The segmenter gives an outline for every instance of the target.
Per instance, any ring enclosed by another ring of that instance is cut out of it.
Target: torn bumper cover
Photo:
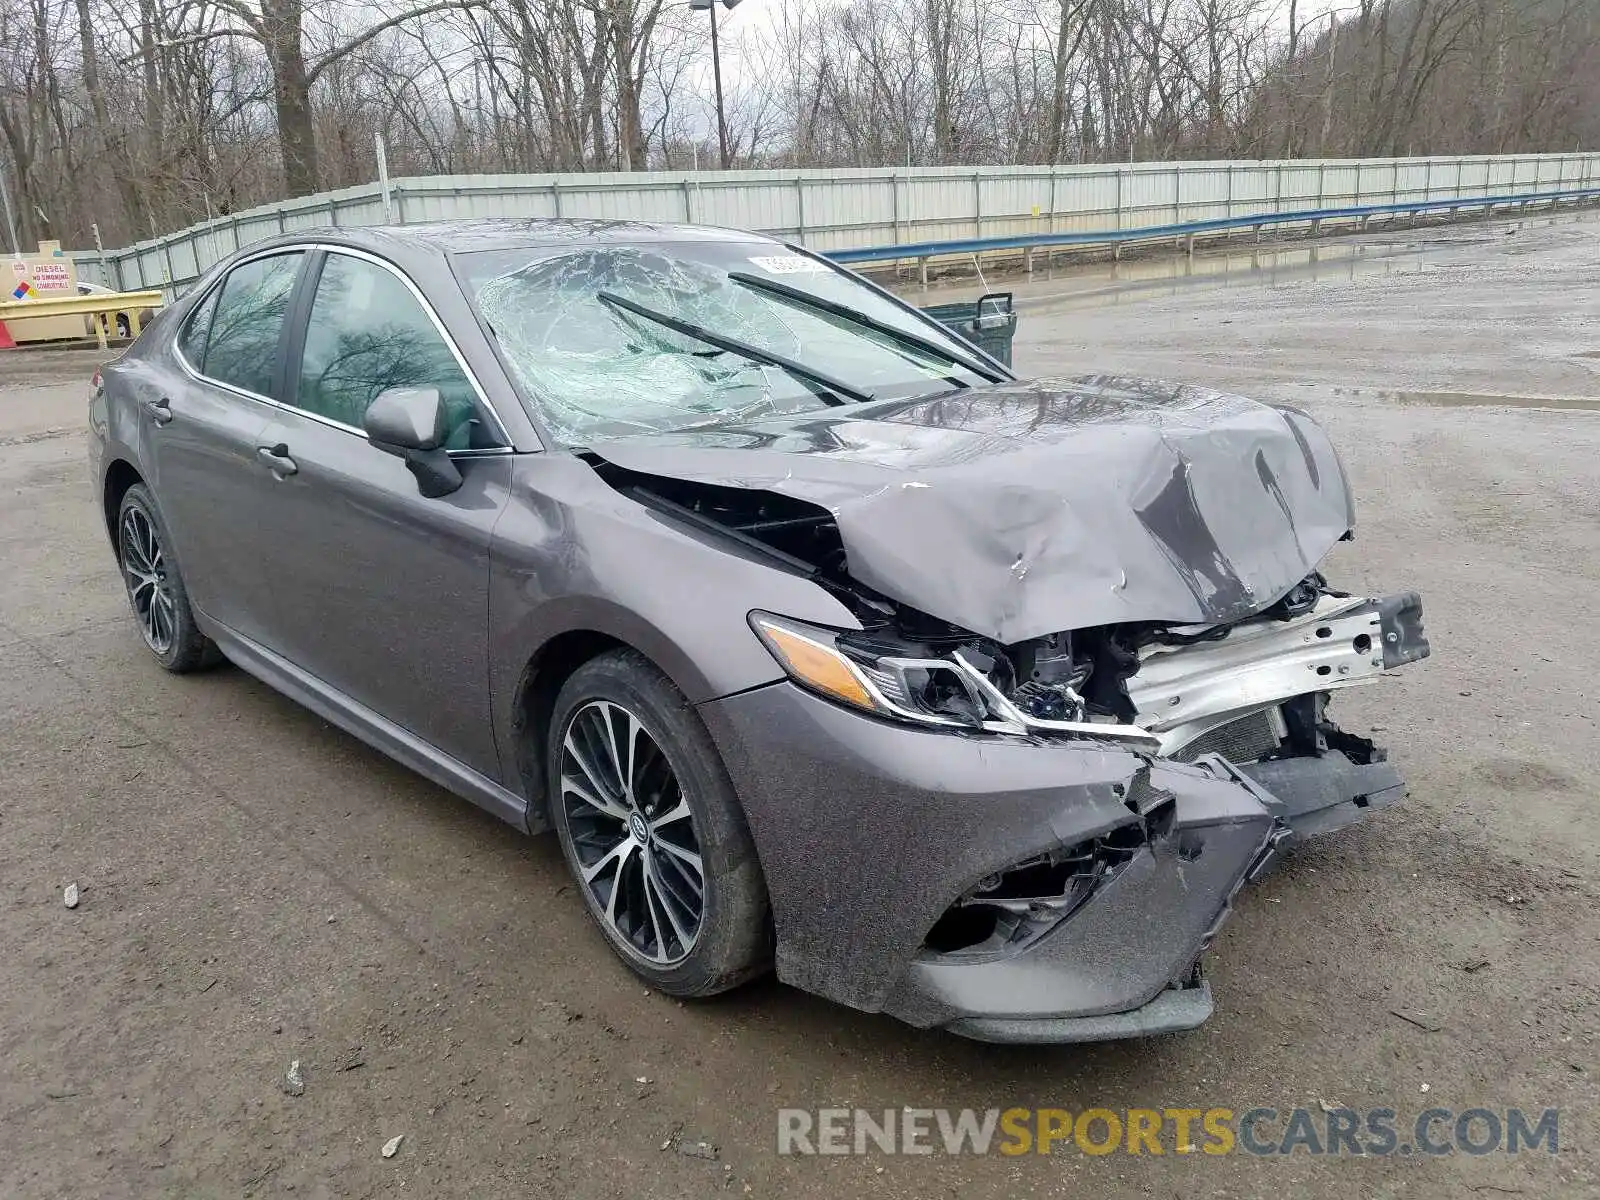
[[[1185,763],[1151,757],[1107,743],[950,735],[860,717],[786,682],[707,703],[701,710],[741,795],[767,880],[777,935],[776,966],[782,980],[854,1007],[983,1040],[1003,1042],[1094,1041],[1191,1029],[1211,1015],[1211,996],[1197,966],[1243,885],[1261,878],[1294,841],[1333,829],[1399,798],[1404,783],[1387,762],[1356,763],[1341,750],[1236,766],[1215,753]]]

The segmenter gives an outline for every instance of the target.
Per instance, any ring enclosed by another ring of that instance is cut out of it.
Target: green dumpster
[[[1017,321],[1013,306],[1013,294],[1009,292],[986,293],[977,300],[926,306],[921,311],[1009,367],[1012,361],[1012,347]]]

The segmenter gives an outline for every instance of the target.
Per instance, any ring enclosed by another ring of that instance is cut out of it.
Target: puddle
[[[1012,291],[1018,310],[1042,310],[1118,304],[1200,288],[1271,287],[1308,281],[1347,280],[1371,274],[1417,274],[1493,243],[1506,253],[1524,227],[1571,224],[1584,220],[1588,214],[1565,214],[1541,219],[1496,222],[1490,232],[1440,226],[1399,236],[1386,232],[1325,240],[1221,246],[1189,255],[1176,248],[1164,254],[1153,244],[1141,247],[1124,260],[1082,261],[1081,252],[1036,253],[1032,276],[1012,267],[986,269],[984,283],[969,275],[921,288],[908,277],[878,277],[912,304],[924,305],[976,297],[986,291]]]
[[[1378,398],[1403,406],[1456,407],[1507,407],[1529,409],[1600,411],[1600,398],[1549,396],[1526,396],[1453,392],[1411,391],[1379,391],[1371,393]]]
[[[1302,243],[1195,252],[1192,257],[1181,252],[1102,262],[1047,262],[1043,252],[1036,256],[1033,276],[1013,271],[988,273],[988,289],[968,279],[952,285],[922,288],[899,286],[896,290],[912,303],[927,304],[979,295],[984,290],[1012,291],[1018,310],[1068,308],[1081,305],[1100,306],[1203,287],[1270,287],[1293,281],[1353,278],[1370,272],[1409,273],[1426,269],[1430,246],[1421,242]]]
[[[1600,397],[1566,396],[1532,396],[1492,393],[1474,393],[1454,391],[1416,391],[1375,389],[1359,387],[1334,387],[1333,395],[1356,396],[1405,407],[1431,407],[1454,408],[1496,407],[1535,410],[1579,411],[1600,411]]]

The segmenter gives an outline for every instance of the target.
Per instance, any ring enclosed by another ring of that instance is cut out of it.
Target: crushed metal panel
[[[735,422],[605,443],[602,454],[627,470],[772,491],[821,505],[834,513],[853,579],[955,625],[1008,644],[1061,630],[1138,621],[1213,623],[1235,620],[1266,606],[1306,576],[1352,526],[1352,507],[1342,468],[1325,433],[1304,415],[1198,387],[1099,376],[972,388],[931,399],[880,403]]]

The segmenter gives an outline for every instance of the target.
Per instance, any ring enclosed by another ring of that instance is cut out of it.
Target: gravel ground
[[[179,679],[156,670],[134,632],[85,476],[81,435],[92,353],[0,352],[0,1150],[0,1196],[663,1196],[1337,1196],[1600,1195],[1594,1151],[1600,1009],[1600,840],[1587,819],[1600,792],[1593,624],[1600,558],[1600,299],[1600,221],[1565,218],[1383,237],[1282,254],[1080,272],[1022,286],[1018,365],[1033,373],[1104,370],[1191,380],[1302,405],[1328,424],[1345,454],[1361,508],[1358,540],[1336,552],[1331,573],[1351,589],[1422,590],[1435,657],[1336,705],[1346,724],[1387,741],[1412,784],[1408,802],[1359,829],[1307,849],[1264,885],[1246,892],[1208,962],[1219,1011],[1201,1031],[1162,1040],[1044,1050],[981,1046],[831,1006],[771,982],[688,1007],[642,989],[589,929],[551,839],[525,840],[232,669]],[[1233,1156],[781,1157],[774,1150],[778,1107],[1311,1107],[1366,1108],[1561,1107],[1561,1154],[1327,1159]],[[718,1147],[715,1160],[662,1149],[677,1137]],[[292,1059],[302,1064],[303,1096],[279,1086]],[[75,880],[83,901],[67,911],[61,889]]]

